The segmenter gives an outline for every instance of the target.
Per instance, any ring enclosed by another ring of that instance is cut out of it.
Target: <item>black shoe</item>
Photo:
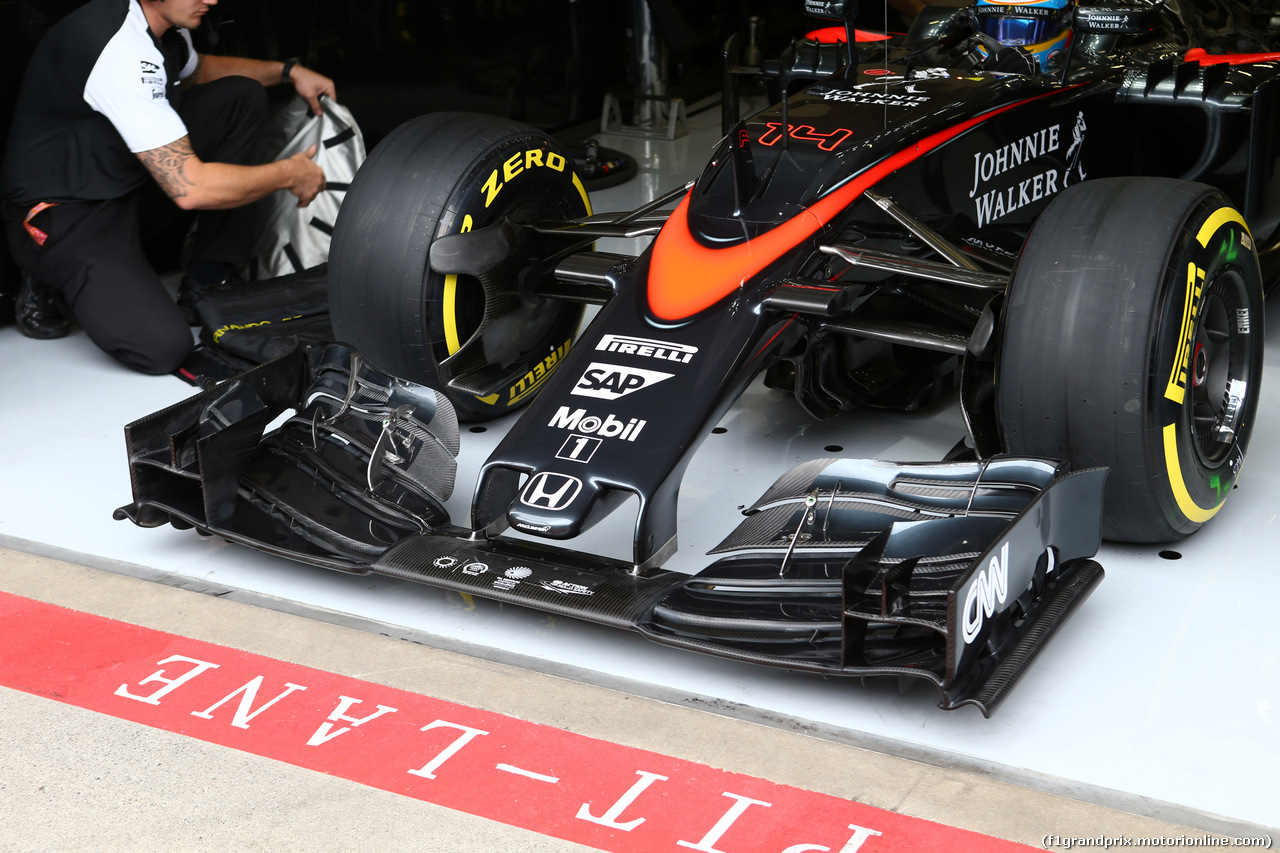
[[[15,306],[15,323],[23,335],[36,339],[55,339],[67,336],[70,329],[69,321],[58,306],[54,293],[48,288],[35,282],[30,276],[24,275]]]

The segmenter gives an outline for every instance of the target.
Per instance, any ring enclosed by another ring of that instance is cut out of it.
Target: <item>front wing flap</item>
[[[897,675],[929,679],[942,691],[944,709],[972,703],[989,716],[1062,621],[1102,580],[1102,568],[1091,559],[1100,544],[1100,511],[1105,468],[1066,474],[1051,460],[999,456],[976,463],[902,464],[846,459],[814,460],[788,471],[749,511],[749,518],[711,553],[727,554],[659,603],[641,630],[658,641],[754,662],[849,676]]]
[[[846,676],[909,676],[927,679],[941,689],[943,709],[972,704],[989,716],[1064,618],[1100,581],[1103,569],[1090,559],[1098,549],[1104,469],[1067,474],[1051,460],[1001,457],[973,463],[897,464],[865,460],[819,459],[789,470],[751,507],[739,527],[710,553],[717,560],[696,575],[658,569],[639,572],[631,563],[452,527],[442,502],[451,490],[459,432],[449,403],[432,390],[383,373],[340,344],[296,351],[126,427],[134,501],[115,513],[147,528],[171,523],[323,568],[395,577],[626,629],[665,644],[766,665]]]

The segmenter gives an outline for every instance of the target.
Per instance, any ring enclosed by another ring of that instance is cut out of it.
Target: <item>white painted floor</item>
[[[943,713],[924,684],[901,695],[894,688],[755,668],[656,646],[637,636],[394,581],[331,574],[174,529],[145,530],[112,519],[112,510],[131,500],[122,429],[127,422],[185,398],[193,390],[176,379],[132,375],[96,350],[81,331],[60,341],[28,341],[12,327],[0,328],[0,541],[13,547],[75,555],[90,565],[131,564],[204,583],[287,599],[311,614],[323,609],[401,627],[438,643],[661,696],[696,696],[728,711],[936,762],[973,767],[1019,782],[1165,819],[1217,816],[1232,824],[1280,825],[1280,789],[1273,776],[1280,761],[1280,638],[1273,615],[1280,601],[1280,390],[1267,384],[1249,458],[1232,499],[1207,529],[1173,548],[1181,559],[1162,558],[1159,547],[1103,547],[1106,581],[1066,625],[991,721],[972,709]],[[908,460],[936,460],[963,435],[956,406],[920,417],[866,413],[814,424],[787,397],[754,385],[722,423],[728,433],[709,437],[687,472],[680,503],[680,551],[669,567],[695,571],[710,561],[702,555],[740,521],[736,509],[753,501],[779,473],[803,459],[833,455],[825,446],[842,445],[844,456]],[[594,197],[596,211],[626,208],[696,176],[719,130],[717,109],[692,116],[693,133],[674,142],[601,136],[603,144],[637,154],[644,167],[636,179]],[[458,485],[449,509],[464,520],[475,473],[508,424],[497,421],[481,433],[464,432]],[[585,544],[622,556],[628,552],[630,520],[624,507]],[[1269,308],[1267,374],[1280,368],[1280,307]]]

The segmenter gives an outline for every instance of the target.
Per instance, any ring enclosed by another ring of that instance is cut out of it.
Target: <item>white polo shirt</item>
[[[164,146],[186,135],[186,127],[169,101],[167,90],[168,79],[162,53],[150,33],[143,11],[137,1],[129,2],[126,18],[104,46],[85,83],[82,97],[92,108],[108,118],[132,152],[136,153]],[[188,30],[177,29],[187,48],[187,61],[178,74],[179,80],[187,78],[196,71],[198,59]]]
[[[159,41],[152,36],[138,0],[92,0],[60,20],[37,45],[19,92],[0,176],[0,196],[24,208],[38,202],[95,201],[123,197],[151,178],[136,153],[165,146],[188,133],[175,108],[181,97],[179,81],[195,72],[199,60],[186,30],[170,29]]]

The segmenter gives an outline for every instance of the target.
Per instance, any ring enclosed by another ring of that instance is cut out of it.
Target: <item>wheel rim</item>
[[[1207,287],[1189,352],[1188,381],[1191,392],[1188,412],[1192,441],[1200,464],[1209,469],[1217,468],[1230,458],[1252,390],[1252,348],[1254,336],[1249,327],[1251,308],[1244,279],[1236,270],[1223,270]]]
[[[469,275],[458,275],[455,287],[455,303],[456,331],[458,347],[446,346],[440,357],[448,357],[469,340],[484,320],[485,310],[485,300],[483,287],[480,281]],[[493,223],[505,217],[517,222],[557,219],[565,214],[553,204],[544,199],[522,201],[502,211],[492,218]],[[550,300],[531,300],[530,294],[522,293],[522,300],[533,315],[529,319],[549,326],[563,306]]]

